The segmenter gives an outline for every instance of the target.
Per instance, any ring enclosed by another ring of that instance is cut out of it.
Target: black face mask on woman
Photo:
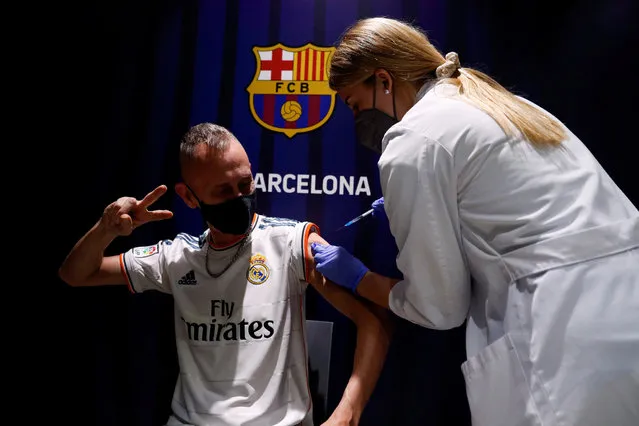
[[[238,235],[243,235],[247,233],[252,224],[253,217],[256,211],[256,190],[250,194],[237,197],[218,204],[207,204],[202,202],[191,188],[187,186],[197,200],[199,204],[201,214],[204,220],[216,229],[225,234]]]
[[[377,91],[376,80],[374,80],[373,99],[373,104],[372,108],[363,110],[358,113],[355,120],[355,127],[357,139],[359,143],[379,154],[382,152],[382,140],[385,134],[398,120],[396,115],[394,91],[392,92],[393,112],[392,117],[382,111],[375,108],[376,102],[376,93]]]

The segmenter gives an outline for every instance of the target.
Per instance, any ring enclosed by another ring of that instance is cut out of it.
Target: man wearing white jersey
[[[117,256],[105,257],[103,253],[115,237],[130,235],[134,229],[147,222],[171,218],[172,211],[147,209],[168,189],[162,184],[141,200],[124,197],[109,205],[100,219],[75,245],[59,269],[60,277],[71,286],[126,285],[135,293],[153,290],[171,294],[174,298],[176,339],[180,370],[174,393],[172,413],[166,425],[240,425],[263,426],[312,425],[312,408],[308,376],[305,331],[304,292],[309,282],[324,298],[356,324],[358,332],[353,371],[340,402],[325,425],[356,425],[379,377],[388,346],[388,335],[382,315],[347,291],[325,280],[315,271],[310,246],[312,242],[326,243],[313,223],[261,216],[255,212],[255,187],[248,157],[240,142],[225,128],[208,123],[193,126],[183,137],[180,147],[180,164],[183,181],[175,185],[176,192],[190,208],[199,208],[209,227],[199,237],[181,233],[171,240],[164,240],[146,247],[135,247]]]

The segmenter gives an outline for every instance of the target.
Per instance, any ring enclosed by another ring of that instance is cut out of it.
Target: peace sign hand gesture
[[[142,200],[138,200],[132,197],[122,197],[105,208],[101,221],[107,232],[120,236],[127,236],[131,234],[134,229],[148,222],[172,218],[174,214],[168,210],[159,210],[149,211],[148,207],[158,200],[167,190],[166,185],[160,185],[148,194]]]

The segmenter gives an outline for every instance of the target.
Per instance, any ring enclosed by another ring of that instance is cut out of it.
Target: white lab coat
[[[388,301],[393,312],[410,321],[433,329],[448,329],[462,324],[467,319],[467,360],[462,366],[474,426],[572,425],[587,426],[639,426],[639,212],[605,172],[578,138],[571,133],[561,148],[539,150],[523,140],[509,139],[488,115],[456,97],[457,88],[450,84],[424,86],[418,95],[418,103],[385,135],[379,167],[386,210],[399,251],[397,263],[405,278],[394,287]]]

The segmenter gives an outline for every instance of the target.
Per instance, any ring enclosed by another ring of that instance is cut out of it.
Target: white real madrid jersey
[[[257,216],[250,234],[241,248],[241,243],[222,249],[215,249],[208,244],[208,230],[198,237],[180,233],[172,240],[164,240],[153,246],[134,248],[121,255],[121,266],[132,292],[155,290],[173,294],[176,338],[180,369],[172,404],[173,415],[168,424],[269,426],[312,425],[311,400],[308,381],[303,297],[306,286],[305,252],[309,233],[318,229],[313,223]],[[219,278],[212,278],[207,269],[213,274],[223,271],[239,250],[239,256]]]

